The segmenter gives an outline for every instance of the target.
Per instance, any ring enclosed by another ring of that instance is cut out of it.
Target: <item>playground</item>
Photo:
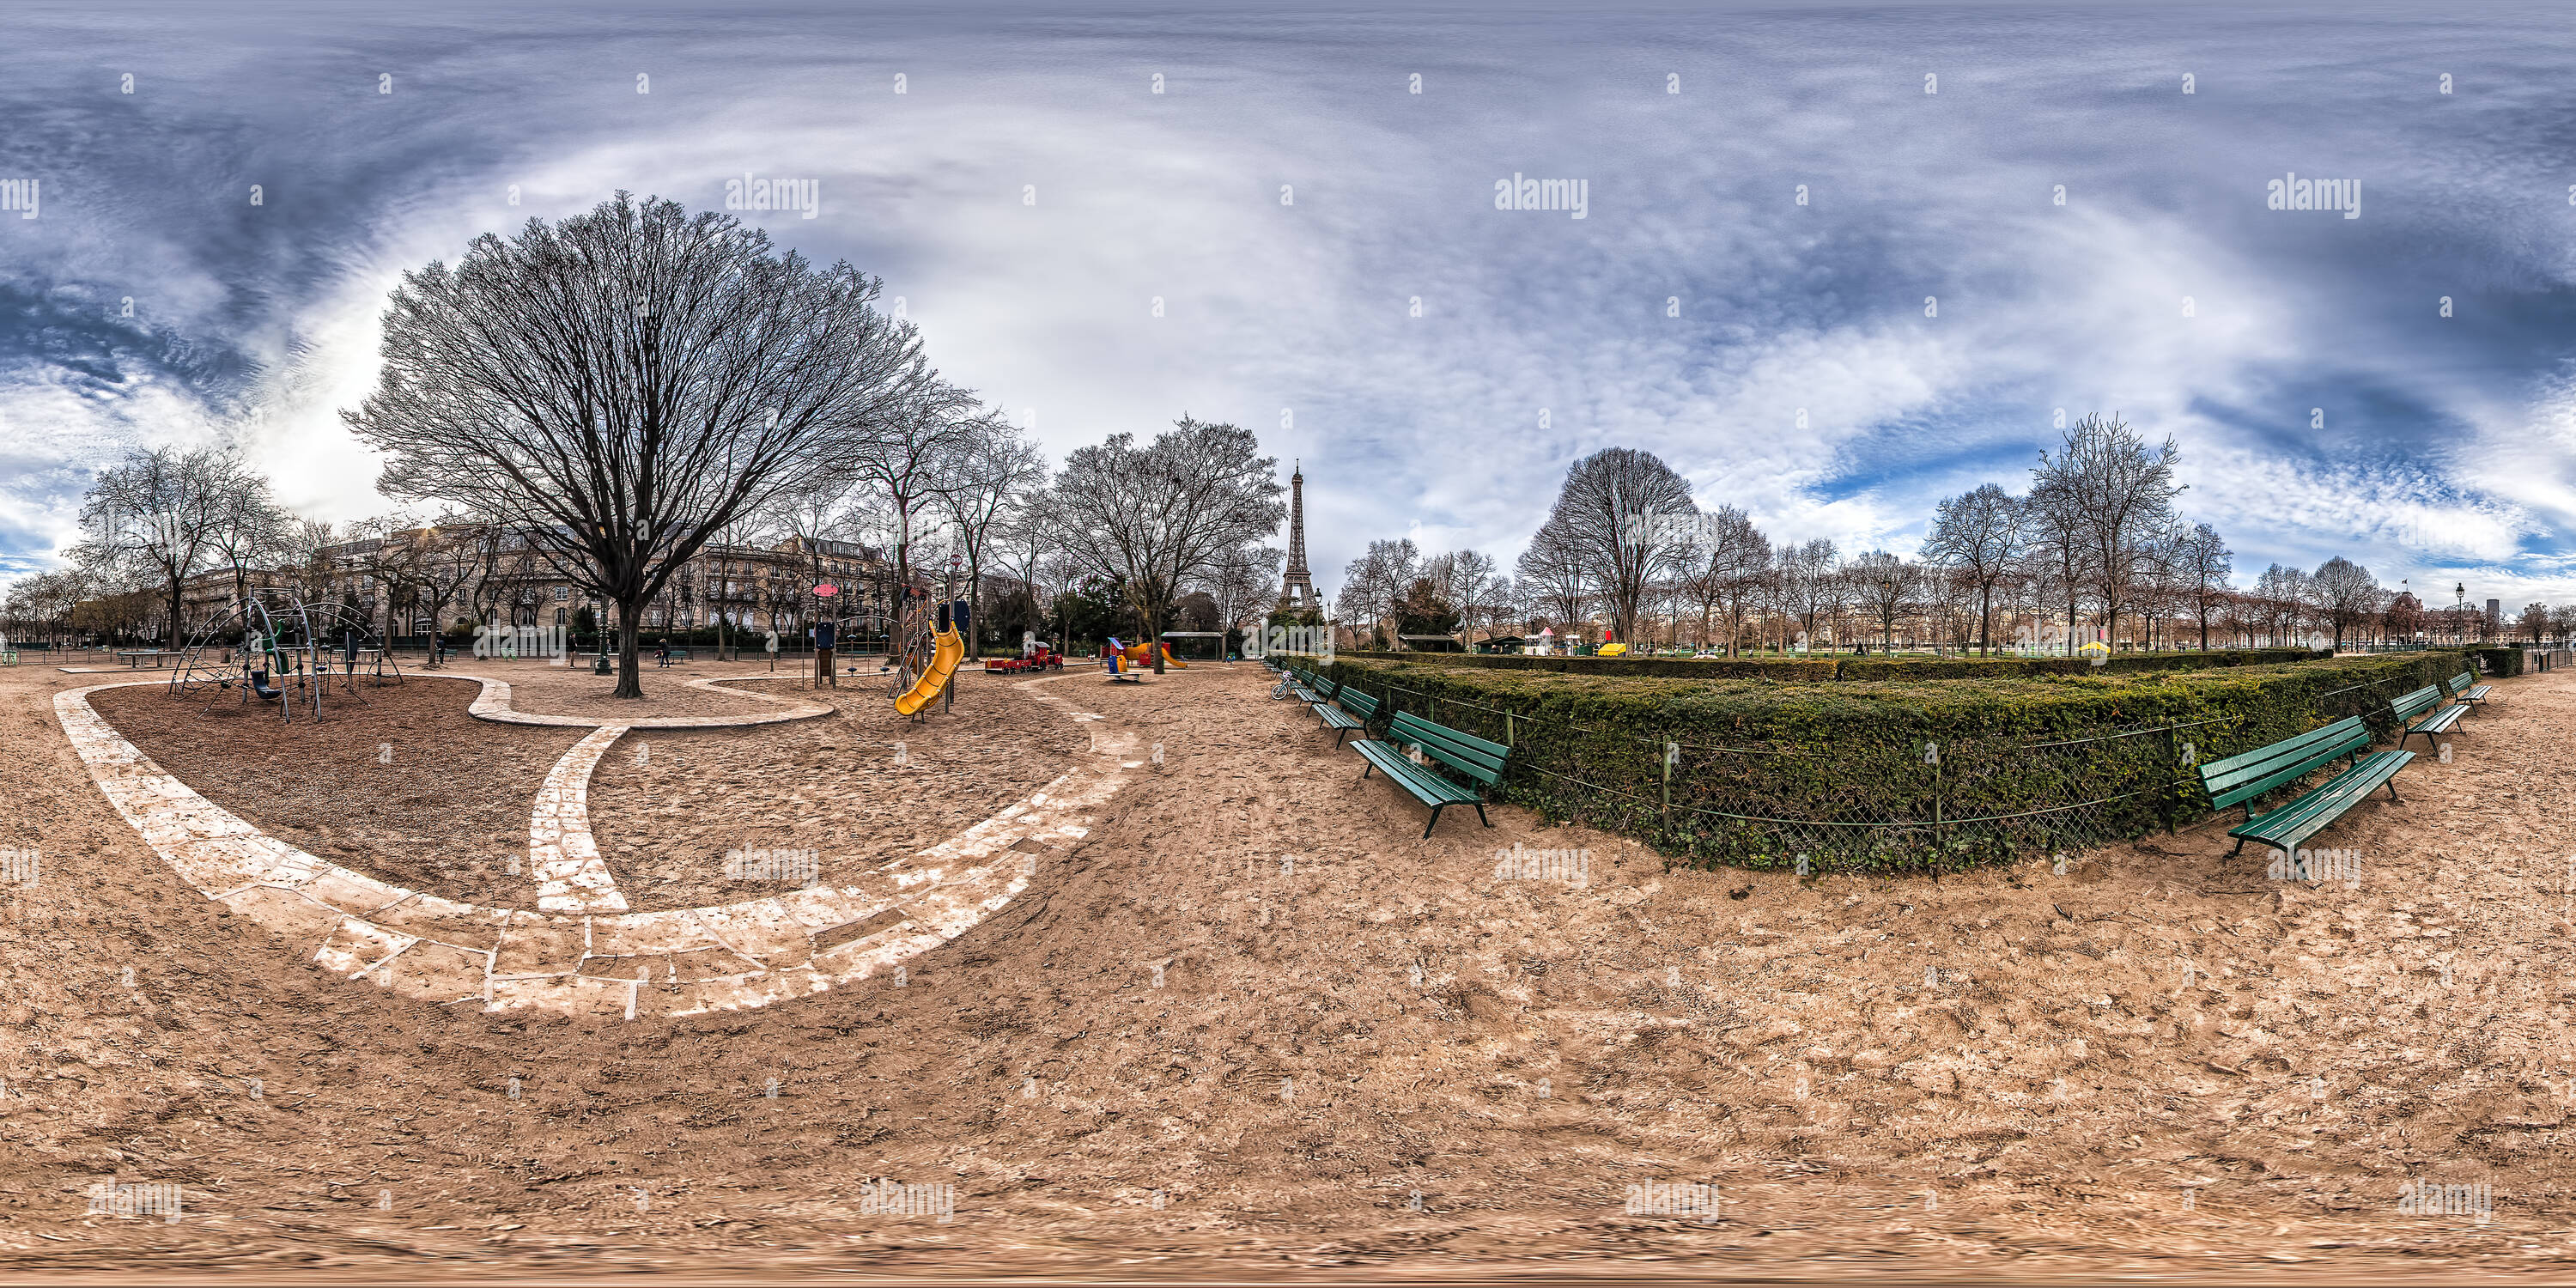
[[[1149,1244],[1169,1273],[1603,1256],[1671,1258],[1675,1274],[1810,1257],[1944,1270],[2343,1278],[2396,1264],[2456,1281],[2567,1246],[2556,1144],[2573,1091],[2556,960],[2570,949],[2564,829],[2576,789],[2555,750],[2576,734],[2576,686],[2565,671],[2503,680],[2451,759],[2419,758],[2400,803],[2369,803],[2316,843],[2361,855],[2358,883],[2272,880],[2212,822],[2072,856],[1918,879],[1675,868],[1624,838],[1498,805],[1423,829],[1423,813],[1255,664],[1195,666],[1121,687],[1092,671],[958,677],[916,724],[878,683],[835,691],[744,663],[651,675],[645,701],[596,709],[597,678],[538,662],[471,663],[481,681],[412,677],[313,723],[210,713],[149,683],[87,695],[102,724],[172,778],[278,843],[404,894],[307,892],[355,909],[288,932],[167,857],[111,804],[62,695],[123,677],[1,672],[2,846],[43,846],[44,880],[12,895],[0,1151],[12,1255],[67,1267],[155,1248],[164,1265],[238,1266],[254,1241],[365,1269],[541,1244],[566,1267],[733,1266],[759,1256],[869,1269],[1046,1270]],[[610,717],[623,723],[587,776],[586,819],[611,887],[567,886],[588,908],[542,910],[530,825],[559,766]],[[67,1219],[55,1192],[107,1171],[182,1182],[191,1216],[179,1225]],[[2493,1220],[2393,1221],[2396,1181],[2465,1156],[2498,1196]],[[853,1177],[952,1185],[955,1223],[869,1214]],[[782,936],[810,899],[876,881],[920,935],[876,914]],[[1719,1218],[1629,1213],[1621,1197],[1648,1181],[1719,1185]],[[433,957],[472,921],[488,960]],[[443,900],[444,929],[403,917]],[[767,866],[727,878],[729,852]],[[927,905],[956,880],[974,899]]]

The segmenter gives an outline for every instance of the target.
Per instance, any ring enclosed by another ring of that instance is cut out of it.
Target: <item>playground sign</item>
[[[838,593],[838,586],[828,583],[822,583],[813,587],[813,593],[819,597],[829,597]]]

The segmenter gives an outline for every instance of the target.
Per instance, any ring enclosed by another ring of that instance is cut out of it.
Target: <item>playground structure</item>
[[[1152,649],[1159,647],[1164,661],[1171,667],[1186,669],[1188,664],[1171,653],[1168,643],[1158,642],[1154,644],[1140,643],[1117,651],[1123,667],[1140,667],[1149,666],[1153,659]]]
[[[953,678],[964,653],[964,605],[950,601],[915,604],[906,609],[891,657],[892,673],[891,691],[898,713],[916,719],[929,704],[945,695],[947,702],[953,706]]]
[[[373,634],[369,623],[352,609],[338,603],[297,601],[275,608],[249,597],[203,628],[184,648],[167,684],[171,697],[204,696],[208,711],[222,694],[239,689],[239,702],[277,702],[282,721],[292,722],[297,702],[318,722],[326,695],[336,689],[363,706],[367,704],[357,682],[363,672],[380,684],[403,682],[402,671],[386,649],[365,643]],[[220,648],[221,659],[209,656]]]

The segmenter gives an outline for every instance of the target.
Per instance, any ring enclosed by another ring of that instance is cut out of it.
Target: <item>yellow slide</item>
[[[953,629],[936,633],[934,641],[934,656],[929,668],[909,691],[896,699],[898,713],[910,717],[933,701],[950,681],[963,656],[964,648],[961,634]]]
[[[1129,666],[1140,667],[1151,666],[1151,655],[1149,645],[1141,643],[1121,650],[1122,661]],[[1162,644],[1164,661],[1172,668],[1186,669],[1187,664],[1170,653],[1168,645]]]

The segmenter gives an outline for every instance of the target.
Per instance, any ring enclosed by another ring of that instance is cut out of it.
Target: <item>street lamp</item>
[[[2458,642],[2465,643],[2466,624],[2465,613],[2465,587],[2464,582],[2455,584],[2455,614],[2454,619],[2455,631],[2459,636]]]

